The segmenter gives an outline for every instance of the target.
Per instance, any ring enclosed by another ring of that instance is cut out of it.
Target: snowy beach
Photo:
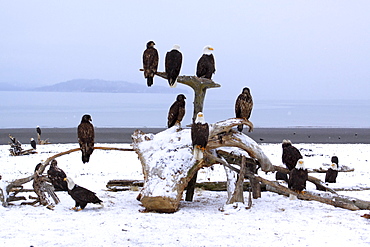
[[[81,162],[80,152],[76,152],[57,158],[58,164],[76,183],[95,192],[104,203],[104,208],[90,203],[83,211],[76,212],[69,209],[75,205],[73,199],[65,192],[56,192],[61,202],[52,210],[39,206],[19,205],[20,201],[6,208],[0,207],[2,222],[0,232],[0,244],[15,246],[174,246],[275,246],[278,242],[279,246],[336,246],[340,245],[363,246],[370,243],[368,232],[370,221],[360,216],[370,211],[368,210],[351,211],[312,201],[290,200],[286,197],[270,192],[262,192],[262,198],[254,200],[251,209],[228,209],[223,212],[218,210],[226,204],[227,192],[214,192],[197,189],[192,203],[182,201],[179,210],[172,214],[142,213],[143,208],[136,199],[139,192],[136,187],[128,191],[112,192],[107,190],[106,185],[110,179],[142,179],[141,165],[135,152],[109,151],[95,150],[89,163],[85,164]],[[343,172],[338,175],[337,183],[328,185],[335,189],[341,189],[337,193],[365,200],[370,199],[369,180],[370,173],[369,162],[370,145],[364,144],[313,144],[293,143],[302,152],[306,166],[311,169],[322,167],[329,163],[332,155],[339,156],[339,165],[345,165],[355,169],[354,172]],[[0,145],[0,151],[2,183],[31,175],[36,164],[57,153],[79,147],[75,144],[54,144],[38,146],[36,154],[17,157],[9,156],[9,145]],[[200,170],[197,181],[226,181],[224,168],[215,164],[213,171],[209,168]],[[274,165],[281,165],[281,143],[269,144],[264,143],[260,146]],[[117,144],[97,143],[96,146],[129,148],[131,144]],[[260,176],[274,181],[275,174],[259,172]],[[326,174],[320,173],[309,174],[323,180]],[[315,185],[308,183],[308,191],[315,191]],[[30,182],[24,188],[32,188]]]

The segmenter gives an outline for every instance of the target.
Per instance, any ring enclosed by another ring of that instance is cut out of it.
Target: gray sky
[[[244,86],[250,86],[254,99],[369,99],[370,65],[370,1],[326,1],[318,0],[302,1],[298,0],[286,1],[204,1],[200,0],[176,1],[124,1],[120,0],[98,1],[89,0],[83,1],[36,1],[21,0],[7,1],[2,0],[0,4],[0,82],[16,82],[28,84],[46,85],[79,78],[89,79],[122,80],[139,83],[146,83],[140,70],[142,66],[142,53],[148,40],[154,40],[160,55],[160,70],[164,70],[164,58],[166,51],[170,50],[174,44],[179,44],[184,57],[181,74],[194,75],[196,64],[205,45],[213,45],[216,62],[216,74],[212,78],[223,86],[219,89],[212,89],[212,93],[222,96],[235,98]],[[164,85],[168,82],[156,77],[154,85]]]

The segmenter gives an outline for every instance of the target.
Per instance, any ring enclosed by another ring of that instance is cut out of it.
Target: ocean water
[[[31,92],[0,92],[0,112],[1,116],[0,128],[32,128],[38,125],[45,128],[54,128],[76,127],[79,123],[83,114],[88,113],[92,116],[94,127],[166,127],[168,109],[175,100],[176,94],[136,94],[114,93],[85,93]],[[273,100],[262,100],[254,99],[254,108],[250,119],[256,127],[269,127],[273,128],[284,127],[321,127],[370,128],[370,100],[303,101]],[[204,112],[206,121],[212,123],[234,117],[234,107],[235,99],[223,99],[208,93],[204,103]],[[188,95],[186,102],[186,114],[182,125],[190,124],[193,111],[193,95]]]

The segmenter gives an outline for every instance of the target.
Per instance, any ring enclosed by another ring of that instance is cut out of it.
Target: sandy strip
[[[294,143],[331,143],[336,144],[341,143],[345,144],[356,143],[361,143],[370,144],[370,129],[360,128],[255,128],[252,133],[243,132],[259,143],[281,143],[283,139],[289,139]],[[96,134],[95,141],[97,143],[131,143],[131,135],[137,128],[96,128],[95,129]],[[72,143],[77,142],[77,128],[43,128],[41,138],[42,140],[47,139],[53,144],[60,143]],[[22,144],[30,144],[30,137],[37,139],[36,128],[20,128],[18,129],[0,129],[0,145],[8,144],[9,140],[8,134],[10,134],[17,138]],[[157,133],[163,130],[163,128],[138,128],[147,133]]]

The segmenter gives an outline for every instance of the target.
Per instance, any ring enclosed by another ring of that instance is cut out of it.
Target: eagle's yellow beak
[[[214,50],[214,48],[210,47],[209,46],[209,50]]]

